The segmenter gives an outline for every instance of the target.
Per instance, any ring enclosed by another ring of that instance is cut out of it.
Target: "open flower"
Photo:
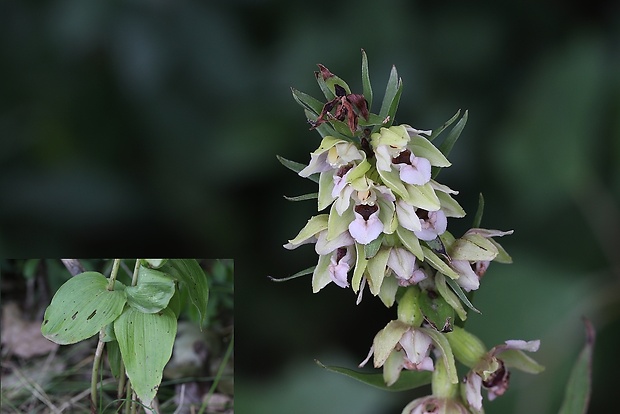
[[[407,249],[399,247],[393,247],[388,258],[387,265],[393,272],[400,286],[407,286],[418,283],[427,278],[426,273],[418,266],[415,255],[414,255]]]
[[[424,397],[412,401],[403,409],[402,414],[470,414],[470,412],[457,400],[449,398],[443,398],[432,395]]]
[[[488,399],[492,400],[506,392],[509,386],[510,375],[509,366],[531,373],[540,373],[544,368],[526,355],[522,351],[537,352],[541,341],[506,340],[504,344],[496,346],[483,356],[466,376],[463,388],[464,397],[475,413],[482,411],[482,398],[481,391],[484,387],[488,393]]]
[[[421,226],[421,230],[414,230],[415,235],[421,240],[429,241],[434,239],[445,232],[447,228],[447,219],[445,214],[442,210],[432,211],[427,211],[419,208],[416,213],[419,218]]]
[[[432,371],[434,368],[433,361],[430,357],[433,343],[431,338],[421,330],[405,323],[399,320],[393,320],[375,336],[372,346],[367,357],[359,366],[362,367],[367,363],[374,354],[373,364],[375,368],[384,367],[384,380],[388,386],[396,382],[402,369]]]

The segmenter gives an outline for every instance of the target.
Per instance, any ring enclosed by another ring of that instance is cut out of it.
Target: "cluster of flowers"
[[[297,91],[292,92],[305,109],[313,128],[319,129],[323,139],[318,149],[312,153],[310,163],[297,171],[300,176],[318,179],[318,211],[329,209],[328,213],[313,216],[294,239],[283,246],[289,250],[312,242],[319,257],[313,272],[312,286],[315,294],[331,282],[342,288],[352,288],[360,302],[365,286],[389,308],[397,302],[398,318],[388,323],[375,337],[369,354],[362,366],[372,358],[375,368],[383,367],[384,380],[389,387],[397,382],[403,369],[432,372],[433,395],[412,401],[402,413],[483,413],[481,389],[486,388],[490,400],[504,393],[508,387],[510,365],[535,374],[543,368],[522,352],[538,350],[539,342],[509,341],[488,351],[477,337],[452,323],[456,314],[463,322],[467,316],[466,307],[475,310],[466,293],[477,289],[491,261],[510,262],[510,257],[493,237],[508,235],[513,232],[473,228],[457,239],[447,230],[448,218],[464,218],[465,212],[453,196],[458,193],[433,179],[439,170],[451,165],[446,156],[432,142],[432,131],[419,130],[408,125],[392,125],[401,86],[400,82],[391,82],[396,93],[387,90],[381,113],[377,115],[369,113],[369,104],[363,95],[351,93],[347,84],[321,65],[316,76],[329,102],[319,107],[314,99]],[[456,372],[455,359],[471,369],[460,386]],[[370,88],[362,67],[364,86]]]

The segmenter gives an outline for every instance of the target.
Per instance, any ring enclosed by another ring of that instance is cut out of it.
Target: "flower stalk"
[[[383,378],[388,387],[397,382],[402,371],[432,371],[432,396],[412,401],[402,413],[446,412],[451,413],[482,412],[481,388],[486,388],[490,400],[503,394],[508,388],[508,365],[533,373],[540,372],[542,367],[522,353],[537,351],[539,342],[509,341],[488,351],[479,338],[461,328],[469,309],[478,312],[469,299],[479,286],[491,262],[510,263],[512,259],[496,240],[513,232],[481,228],[482,201],[472,227],[458,238],[449,231],[449,220],[465,217],[466,213],[455,198],[458,192],[436,180],[440,170],[451,166],[448,156],[467,121],[467,111],[439,147],[432,142],[459,117],[460,111],[436,131],[419,129],[406,124],[393,124],[403,84],[393,67],[379,114],[371,112],[372,95],[366,56],[362,51],[362,74],[363,94],[354,94],[346,82],[321,65],[315,76],[327,100],[324,104],[306,94],[293,90],[294,99],[304,108],[312,129],[317,130],[323,139],[306,166],[278,157],[281,162],[301,176],[318,182],[318,194],[288,198],[298,200],[316,198],[318,214],[310,218],[298,234],[284,245],[287,250],[312,243],[319,258],[312,271],[312,289],[317,293],[331,283],[343,289],[352,289],[360,303],[365,287],[388,308],[397,303],[397,317],[376,334],[368,356],[359,366],[363,366],[372,358],[374,368],[383,368]],[[456,371],[455,360],[471,370],[460,387]]]

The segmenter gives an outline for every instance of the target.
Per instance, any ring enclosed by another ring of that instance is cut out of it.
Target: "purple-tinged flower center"
[[[395,157],[392,158],[392,162],[395,164],[406,164],[411,165],[410,157],[411,155],[411,151],[407,149],[404,149],[400,154]]]
[[[361,215],[364,220],[367,221],[369,220],[370,216],[374,213],[378,211],[378,205],[373,205],[361,204],[355,206],[355,212],[356,212]]]

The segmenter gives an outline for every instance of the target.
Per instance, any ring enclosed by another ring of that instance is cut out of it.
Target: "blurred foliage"
[[[0,52],[4,82],[0,83],[0,248],[3,257],[53,257],[71,251],[73,256],[101,256],[128,249],[186,256],[234,257],[237,264],[237,402],[250,404],[259,388],[266,412],[300,403],[309,410],[329,382],[334,407],[357,407],[354,402],[369,395],[313,365],[313,356],[328,364],[345,365],[364,359],[374,335],[393,315],[367,296],[357,308],[353,296],[335,287],[312,296],[309,277],[275,285],[265,275],[285,276],[314,263],[312,248],[287,253],[280,246],[297,233],[313,210],[312,202],[290,204],[280,196],[315,191],[313,186],[281,167],[274,154],[304,163],[319,141],[291,96],[289,86],[319,96],[312,72],[320,62],[360,92],[360,47],[368,52],[371,79],[379,95],[394,63],[405,83],[397,120],[424,129],[436,127],[458,109],[469,109],[469,122],[450,157],[454,166],[442,173],[441,181],[460,192],[457,200],[473,216],[480,191],[486,199],[484,227],[516,230],[504,244],[516,263],[509,266],[492,266],[475,303],[485,318],[468,322],[490,347],[508,338],[541,339],[540,362],[548,367],[539,377],[516,374],[509,392],[486,407],[488,413],[554,413],[559,408],[566,378],[582,344],[580,315],[588,315],[597,330],[591,411],[605,411],[612,403],[620,324],[620,264],[616,250],[620,229],[620,6],[617,2],[457,2],[439,4],[397,0],[327,4],[279,0],[86,2],[63,0],[51,2],[3,2],[0,6]],[[308,370],[321,379],[304,383],[309,397],[284,392]],[[388,394],[395,402],[386,412],[398,412],[414,395]],[[379,413],[378,405],[368,403],[356,412]],[[346,364],[326,356],[347,351]]]

